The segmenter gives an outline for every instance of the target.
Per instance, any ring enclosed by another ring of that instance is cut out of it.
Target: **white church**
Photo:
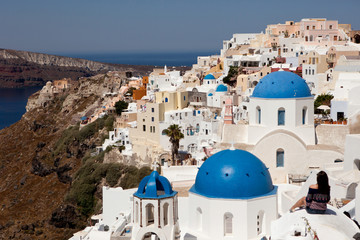
[[[320,168],[325,164],[334,163],[334,160],[342,157],[342,154],[329,148],[323,149],[315,144],[316,139],[314,125],[314,98],[305,80],[293,73],[284,71],[277,71],[269,74],[261,79],[254,89],[247,107],[248,109],[248,124],[224,125],[223,142],[235,143],[245,145],[247,150],[262,160],[268,167],[275,183],[284,183],[288,174],[309,174],[311,168]]]

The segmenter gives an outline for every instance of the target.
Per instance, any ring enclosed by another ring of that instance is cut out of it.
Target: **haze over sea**
[[[207,56],[216,54],[215,50],[206,52],[181,52],[173,53],[175,52],[157,53],[96,53],[92,54],[88,53],[77,54],[73,53],[66,54],[62,53],[52,53],[52,54],[77,58],[81,58],[94,61],[109,63],[127,64],[134,65],[175,66],[191,66],[197,62],[197,56]],[[31,88],[8,89],[0,89],[0,130],[11,125],[20,120],[25,111],[28,97],[37,91],[41,89],[41,87],[29,87]]]
[[[165,66],[163,65],[172,66],[191,66],[197,62],[197,56],[206,56],[219,54],[215,51],[187,52],[185,51],[183,52],[157,52],[151,53],[147,52],[127,53],[72,53],[66,54],[66,56],[77,58],[81,58],[89,60],[107,63],[127,64],[134,65],[144,65]],[[57,55],[63,55],[65,54],[58,54],[54,53]]]

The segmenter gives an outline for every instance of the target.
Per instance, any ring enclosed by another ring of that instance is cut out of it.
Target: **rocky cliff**
[[[138,169],[131,163],[126,165],[115,161],[110,163],[104,162],[104,158],[108,153],[112,157],[119,149],[110,149],[97,155],[95,146],[99,146],[113,127],[114,116],[110,115],[99,119],[84,127],[79,126],[80,117],[90,115],[103,106],[113,95],[107,96],[103,93],[116,92],[124,81],[124,74],[116,74],[112,76],[102,74],[87,78],[83,78],[72,83],[70,87],[60,92],[52,93],[50,83],[44,88],[30,97],[26,112],[20,121],[0,131],[0,239],[68,239],[74,233],[86,226],[91,214],[98,213],[101,207],[101,189],[102,185],[119,186],[124,188],[135,187],[143,176],[149,173],[149,168]]]
[[[153,67],[154,66],[142,66],[119,64],[109,64],[91,61],[82,59],[66,57],[23,51],[4,49],[0,49],[0,87],[13,87],[40,86],[44,85],[47,81],[65,78],[71,78],[76,81],[79,77],[87,77],[109,71],[127,71],[142,75],[149,74]]]

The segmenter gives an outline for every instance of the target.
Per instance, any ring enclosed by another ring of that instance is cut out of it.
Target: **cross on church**
[[[158,164],[159,163],[155,162],[151,165],[153,170],[157,170]]]

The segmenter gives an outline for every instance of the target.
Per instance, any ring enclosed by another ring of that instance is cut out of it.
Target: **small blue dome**
[[[279,72],[274,72],[262,78],[255,88],[253,92],[252,97],[263,98],[295,98],[312,97],[310,90],[305,80],[300,77],[296,74],[290,72],[284,71],[277,71]]]
[[[173,196],[177,194],[177,192],[172,190],[172,188],[170,182],[164,177],[159,175],[157,171],[153,171],[151,174],[143,178],[140,183],[138,189],[136,193],[134,193],[135,196],[141,198],[164,198]]]
[[[217,92],[227,92],[228,89],[225,85],[221,84],[217,86],[216,91]]]
[[[213,96],[213,93],[209,93],[208,96]]]
[[[264,163],[251,153],[243,150],[224,150],[215,154],[206,160],[200,168],[197,174],[195,183],[189,191],[196,194],[211,198],[234,199],[249,199],[261,196],[275,194],[277,190],[273,185],[270,174]]]
[[[215,80],[215,77],[211,74],[209,74],[205,76],[204,79],[211,80]]]

